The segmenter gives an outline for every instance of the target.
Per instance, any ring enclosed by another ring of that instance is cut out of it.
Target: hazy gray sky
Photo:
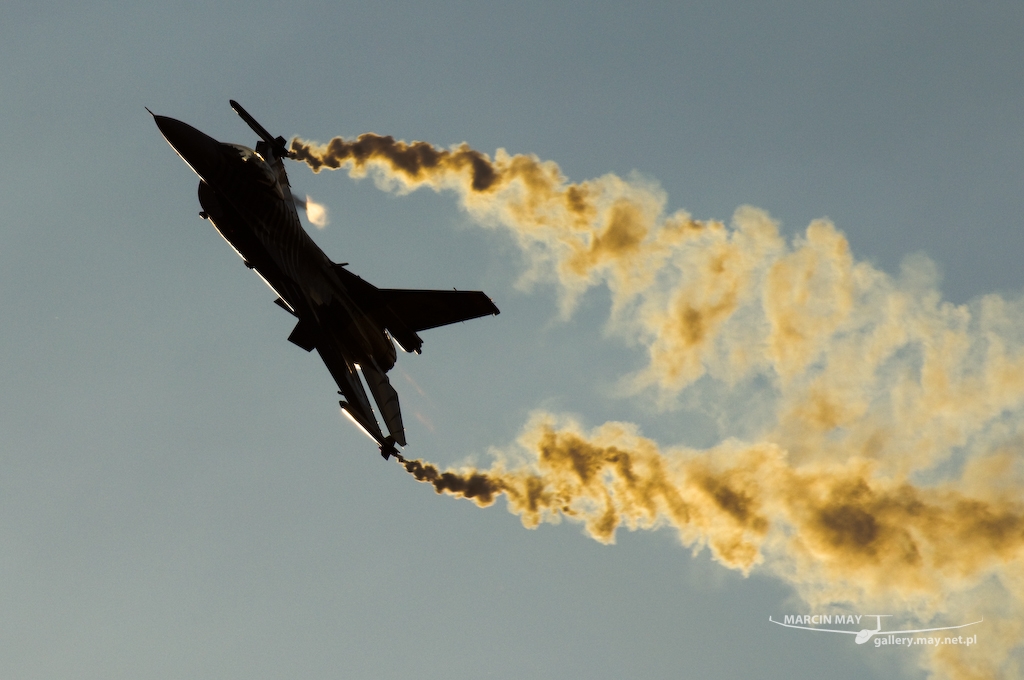
[[[338,413],[335,387],[321,361],[286,342],[293,321],[198,213],[197,179],[164,142],[144,107],[183,120],[220,139],[251,145],[255,137],[227,105],[234,97],[273,133],[321,141],[370,131],[445,147],[462,142],[491,155],[499,148],[556,162],[571,182],[614,174],[662,187],[667,209],[727,223],[743,204],[767,210],[788,240],[826,217],[848,238],[854,259],[906,281],[931,258],[944,299],[960,305],[990,293],[1020,299],[1024,160],[1024,6],[1017,2],[691,3],[218,3],[5,3],[0,9],[0,142],[8,161],[0,172],[0,300],[0,669],[11,678],[627,678],[923,678],[915,653],[772,627],[767,617],[811,612],[788,583],[757,567],[747,578],[683,547],[672,531],[619,532],[616,545],[600,546],[571,521],[526,531],[500,500],[491,509],[436,495],[390,463]],[[588,290],[569,319],[560,318],[557,285],[520,285],[529,263],[506,229],[480,229],[453,193],[395,195],[340,172],[315,174],[291,162],[291,185],[329,208],[330,225],[312,234],[328,255],[380,287],[484,289],[503,314],[425,333],[423,356],[401,355],[390,377],[401,395],[412,455],[445,465],[492,462],[492,448],[510,450],[535,410],[576,417],[588,430],[611,420],[634,423],[659,445],[701,448],[759,434],[758,401],[705,382],[659,409],[654,389],[626,395],[622,379],[647,365],[645,347],[607,327],[610,293],[602,284]],[[1003,452],[1020,461],[1019,405],[999,412]],[[950,455],[951,480],[984,430]],[[952,594],[944,622],[969,616]],[[1019,632],[980,628],[979,647],[994,639]],[[1020,348],[1019,327],[1006,324],[1007,343]],[[910,616],[909,600],[881,613]],[[1019,482],[1019,462],[1005,474]]]

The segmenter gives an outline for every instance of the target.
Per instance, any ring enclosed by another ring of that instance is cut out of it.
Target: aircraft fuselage
[[[351,299],[332,262],[302,227],[283,166],[277,173],[258,152],[238,145],[219,144],[224,163],[209,179],[203,175],[199,190],[200,202],[216,229],[300,318],[309,316],[320,322],[328,313],[332,320],[330,330],[352,353],[356,363],[375,361],[380,370],[387,371],[395,364],[397,354],[383,327],[372,319]]]
[[[283,138],[273,138],[235,102],[231,105],[262,138],[255,149],[220,142],[179,120],[153,115],[162,135],[201,178],[198,191],[203,217],[208,219],[251,269],[257,272],[278,296],[278,303],[299,319],[288,340],[308,351],[316,349],[346,398],[339,403],[344,413],[379,445],[384,458],[396,453],[395,445],[406,445],[398,397],[386,376],[398,357],[393,339],[407,351],[419,352],[422,344],[418,331],[499,312],[483,292],[379,289],[330,260],[302,228],[282,159],[286,152]],[[390,433],[384,436],[363,386],[364,380]]]

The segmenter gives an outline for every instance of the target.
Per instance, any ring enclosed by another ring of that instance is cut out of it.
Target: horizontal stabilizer
[[[380,445],[384,440],[383,434],[380,431],[375,421],[371,423],[367,418],[367,414],[362,413],[358,408],[354,408],[353,405],[345,401],[338,401],[343,414],[347,417],[365,434]]]
[[[368,436],[380,445],[386,441],[377,422],[356,368],[344,355],[341,347],[328,334],[316,348],[337,384],[344,399],[340,404],[343,412]]]

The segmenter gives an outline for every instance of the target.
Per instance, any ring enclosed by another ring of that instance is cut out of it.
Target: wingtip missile
[[[276,155],[281,158],[287,157],[289,153],[285,139],[280,136],[275,138],[236,101],[232,99],[228,101],[232,109],[245,121],[247,125],[271,147]]]

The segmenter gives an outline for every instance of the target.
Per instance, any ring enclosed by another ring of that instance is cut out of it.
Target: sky
[[[8,160],[0,171],[0,301],[0,669],[16,678],[515,678],[532,677],[769,678],[1014,677],[1021,664],[1021,454],[1024,252],[1024,71],[1019,67],[1024,8],[1015,2],[709,3],[207,3],[7,3],[0,8],[0,142]],[[235,98],[272,133],[320,143],[370,133],[557,163],[556,189],[587,181],[599,198],[653,204],[645,245],[683,222],[704,234],[664,251],[638,249],[574,271],[571,248],[593,237],[524,228],[494,196],[476,204],[455,176],[417,189],[380,164],[362,178],[288,162],[292,188],[327,207],[329,224],[309,231],[328,256],[380,287],[484,290],[502,314],[425,332],[422,356],[401,354],[390,376],[401,396],[411,459],[489,470],[496,460],[532,459],[540,421],[605,451],[613,444],[674,462],[684,491],[697,470],[760,503],[771,529],[737,538],[761,558],[730,558],[717,514],[699,526],[665,518],[650,532],[620,527],[608,545],[572,518],[527,529],[502,496],[486,509],[418,483],[340,416],[334,385],[320,360],[286,342],[294,321],[198,213],[197,178],[164,142],[144,107],[186,122],[221,140],[252,145],[256,138],[227,104]],[[901,493],[936,511],[907,531],[932,571],[901,570],[897,540],[857,547],[804,534],[790,496],[820,492],[808,475],[849,475],[861,470],[870,494]],[[976,656],[852,644],[850,637],[780,628],[768,618],[838,612],[892,615],[892,629],[965,624],[979,617]],[[665,369],[679,356],[656,312],[665,299],[728,308],[707,259],[721,250],[719,263],[742,262],[737,310],[692,348],[685,372]],[[983,505],[1004,525],[1003,543],[954,547],[923,538]],[[856,364],[849,348],[904,318],[907,336],[874,364]],[[833,430],[801,414],[818,387],[837,399]],[[807,344],[773,344],[788,313]],[[938,383],[928,378],[933,354],[960,356]],[[884,420],[892,437],[873,449],[857,438]],[[630,423],[621,437],[601,429],[606,423]]]

